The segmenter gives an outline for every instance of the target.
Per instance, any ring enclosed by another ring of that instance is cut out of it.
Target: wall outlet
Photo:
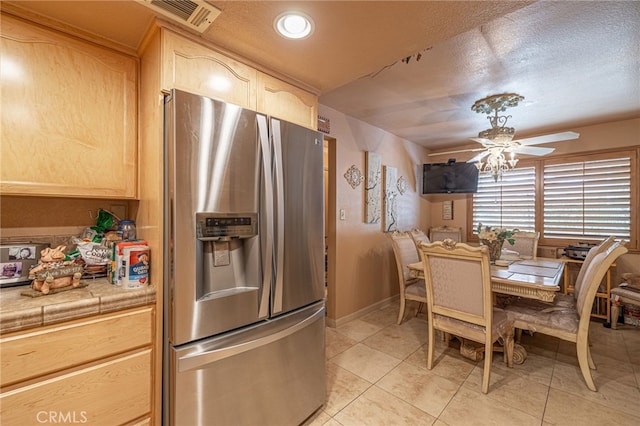
[[[340,220],[344,221],[345,219],[346,221],[346,214],[345,209],[340,209]]]

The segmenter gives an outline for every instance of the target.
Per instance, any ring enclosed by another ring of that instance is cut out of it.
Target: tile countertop
[[[152,286],[130,290],[125,289],[110,284],[105,277],[80,281],[88,286],[58,293],[34,297],[25,296],[20,293],[30,288],[28,285],[3,289],[0,289],[0,333],[12,332],[61,322],[78,318],[101,314],[154,303],[156,296],[156,289]]]

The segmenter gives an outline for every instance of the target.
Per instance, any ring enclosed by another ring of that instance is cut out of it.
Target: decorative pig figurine
[[[44,294],[48,294],[51,289],[63,288],[68,286],[77,287],[80,285],[80,280],[84,268],[80,265],[75,264],[74,261],[65,261],[64,249],[67,247],[62,245],[54,249],[48,248],[41,251],[41,256],[39,264],[33,267],[29,272],[29,279],[33,280],[31,286],[34,290],[42,292]]]

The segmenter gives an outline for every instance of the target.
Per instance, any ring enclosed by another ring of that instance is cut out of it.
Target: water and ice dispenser
[[[260,256],[258,232],[258,213],[196,213],[196,236],[198,240],[197,261],[195,267],[199,270],[197,283],[196,296],[198,300],[222,297],[243,292],[256,292],[261,285],[260,272]]]

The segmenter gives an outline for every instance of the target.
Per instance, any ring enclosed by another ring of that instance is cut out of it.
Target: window
[[[508,228],[516,228],[522,231],[535,231],[535,202],[536,198],[535,183],[535,167],[519,167],[503,174],[502,179],[496,183],[490,173],[481,173],[478,182],[478,190],[473,197],[473,230],[480,224]]]
[[[553,239],[603,239],[610,235],[629,240],[631,235],[631,156],[618,156],[587,161],[555,162],[545,163],[543,173],[543,214],[544,220],[543,237]]]
[[[468,239],[473,240],[477,223],[508,228],[541,232],[540,244],[558,247],[582,241],[595,242],[612,235],[628,241],[627,248],[637,249],[640,230],[638,220],[638,147],[632,149],[565,156],[545,159],[522,161],[517,168],[504,173],[501,181],[494,182],[490,174],[480,173],[478,191],[473,196],[468,216]]]

